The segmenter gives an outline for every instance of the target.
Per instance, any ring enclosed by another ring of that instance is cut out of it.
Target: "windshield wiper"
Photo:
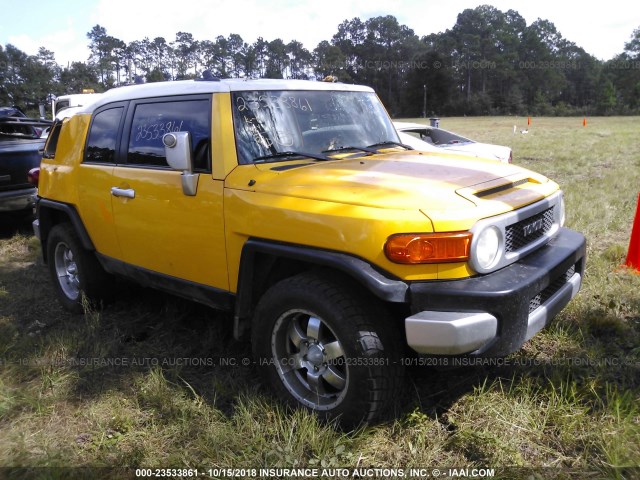
[[[373,154],[377,153],[377,151],[370,148],[364,147],[346,146],[342,146],[344,147],[339,147],[327,150],[323,150],[322,153],[331,153],[338,152],[346,150],[358,150],[369,153],[369,154]]]
[[[267,155],[254,158],[254,163],[258,163],[265,162],[272,160],[276,160],[280,158],[295,157],[305,157],[314,159],[319,160],[330,160],[327,156],[314,153],[287,151],[283,152],[277,152]]]
[[[402,147],[408,150],[414,150],[414,148],[408,145],[401,143],[393,141],[383,141],[368,146],[367,148],[382,147],[380,146],[390,145],[394,145]]]

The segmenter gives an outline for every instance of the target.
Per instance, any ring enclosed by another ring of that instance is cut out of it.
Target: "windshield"
[[[295,153],[323,156],[346,147],[361,148],[384,142],[399,142],[397,134],[385,110],[375,94],[370,92],[326,91],[290,91],[256,91],[236,92],[232,94],[234,126],[239,162],[244,164],[267,159],[288,160]]]

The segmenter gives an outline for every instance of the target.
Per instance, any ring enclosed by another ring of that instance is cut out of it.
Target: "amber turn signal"
[[[394,263],[409,264],[442,263],[453,262],[464,262],[468,260],[469,256],[472,234],[468,232],[456,232],[451,233],[409,234],[400,234],[389,237],[384,248],[386,257]]]

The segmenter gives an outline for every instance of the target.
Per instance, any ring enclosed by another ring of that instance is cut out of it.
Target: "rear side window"
[[[62,121],[55,121],[51,129],[46,141],[43,157],[50,159],[55,158],[55,155],[62,125]]]
[[[103,110],[94,115],[86,147],[85,162],[106,163],[115,163],[115,154],[119,127],[123,111],[123,107],[110,108],[112,109]]]
[[[127,163],[132,166],[157,167],[169,168],[166,159],[162,138],[165,133],[187,131],[191,133],[192,151],[194,162],[194,170],[210,172],[210,103],[208,99],[195,99],[193,100],[182,100],[136,104],[133,116],[128,146]]]

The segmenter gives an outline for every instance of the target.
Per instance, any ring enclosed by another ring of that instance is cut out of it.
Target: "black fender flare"
[[[248,320],[252,317],[254,304],[253,293],[253,281],[256,271],[256,256],[262,255],[299,261],[313,266],[330,268],[341,272],[352,278],[368,291],[384,301],[395,303],[407,303],[409,293],[409,284],[375,267],[363,259],[346,253],[256,238],[251,238],[244,243],[241,257],[234,318],[234,336],[239,339],[244,337],[248,328]]]
[[[95,251],[95,247],[77,211],[74,206],[64,203],[43,198],[39,198],[37,204],[37,216],[39,224],[43,257],[45,263],[47,262],[46,253],[46,245],[49,232],[57,222],[58,212],[67,217],[73,228],[80,240],[84,249],[91,251]]]

